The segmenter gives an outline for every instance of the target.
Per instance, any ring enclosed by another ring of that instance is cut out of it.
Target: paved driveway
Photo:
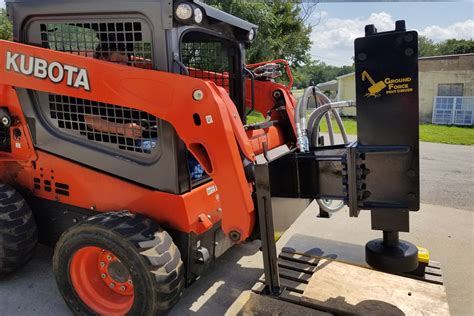
[[[451,145],[434,143],[426,143],[422,142],[420,146],[421,187],[421,202],[474,211],[474,146]]]

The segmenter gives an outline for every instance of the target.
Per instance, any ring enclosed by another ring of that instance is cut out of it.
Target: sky
[[[452,38],[461,39],[474,39],[474,1],[465,2],[386,2],[318,3],[307,23],[314,25],[311,37],[312,43],[311,54],[313,58],[323,61],[328,64],[340,66],[352,64],[353,46],[354,39],[364,35],[364,26],[368,24],[374,24],[379,31],[386,31],[394,29],[395,21],[405,19],[407,29],[416,30],[421,34],[437,42]]]
[[[341,3],[336,0],[321,1],[313,0],[308,2],[317,3],[308,21],[314,27],[311,36],[312,43],[311,54],[314,59],[320,60],[328,64],[339,66],[352,64],[353,48],[354,39],[363,35],[365,24],[374,24],[379,31],[394,29],[395,20],[404,19],[408,30],[416,30],[421,34],[437,42],[452,38],[461,39],[474,39],[474,0],[459,2],[454,1],[446,2],[415,2],[411,1],[399,2],[349,2]],[[0,6],[4,6],[4,1],[0,0]]]

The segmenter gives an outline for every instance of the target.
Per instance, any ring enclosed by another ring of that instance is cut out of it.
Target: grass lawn
[[[260,122],[263,122],[265,119],[263,115],[259,112],[252,111],[247,117],[247,124],[252,124]]]
[[[447,126],[428,124],[420,124],[420,141],[463,145],[474,145],[474,127],[463,127]],[[353,119],[343,118],[344,124],[347,134],[353,135],[357,134],[357,122]],[[264,121],[264,117],[258,112],[252,112],[247,118],[249,124],[260,122]],[[327,126],[325,121],[323,118],[321,125],[321,132],[327,132]],[[336,133],[340,133],[337,124],[333,119],[333,127]]]
[[[474,128],[470,127],[465,127],[447,126],[428,124],[420,124],[420,141],[463,145],[474,145]],[[348,134],[356,135],[357,131],[357,125],[356,120],[344,118],[344,125]],[[327,132],[327,127],[324,119],[321,124],[321,129],[323,132]],[[333,125],[337,133],[339,131],[337,124],[333,119]]]

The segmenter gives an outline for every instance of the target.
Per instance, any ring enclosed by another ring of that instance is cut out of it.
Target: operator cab
[[[257,26],[197,1],[141,0],[134,1],[114,0],[85,0],[80,2],[73,0],[6,0],[7,12],[13,23],[15,41],[45,48],[140,68],[172,72],[212,81],[226,90],[236,106],[241,117],[245,119],[245,80],[244,71],[245,49],[256,36]],[[120,106],[55,94],[19,89],[18,94],[34,136],[35,145],[38,149],[46,151],[160,191],[182,194],[210,179],[197,169],[196,162],[177,135],[173,127],[148,113]]]
[[[244,74],[245,60],[245,48],[256,38],[257,26],[241,19],[199,2],[178,1],[173,5],[174,15],[172,34],[170,41],[174,66],[179,68],[179,72],[193,77],[210,80],[222,87],[228,92],[243,120],[245,115],[245,78]]]

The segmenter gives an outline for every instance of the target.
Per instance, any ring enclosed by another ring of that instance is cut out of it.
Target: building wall
[[[425,122],[431,122],[434,99],[438,92],[438,84],[456,84],[460,83],[464,84],[463,96],[474,96],[474,53],[473,55],[441,57],[437,58],[420,59],[419,64],[419,75],[420,115],[420,121]]]
[[[338,100],[341,101],[356,100],[355,83],[355,77],[356,76],[352,75],[350,76],[346,76],[339,79],[338,78],[339,84],[339,91]],[[341,110],[341,114],[345,116],[354,116],[356,115],[356,111],[355,107],[350,107],[352,108],[345,108]]]

